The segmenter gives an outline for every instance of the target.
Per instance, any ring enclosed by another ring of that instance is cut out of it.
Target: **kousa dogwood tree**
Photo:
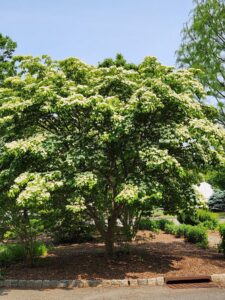
[[[133,69],[114,65],[97,67],[86,64],[75,58],[70,58],[60,61],[53,61],[47,56],[41,57],[15,57],[18,75],[6,79],[0,93],[0,131],[5,140],[1,148],[0,179],[0,204],[15,209],[17,216],[21,214],[28,219],[47,207],[54,209],[54,201],[66,201],[68,207],[75,211],[82,211],[91,218],[105,242],[107,255],[112,255],[118,232],[118,224],[122,224],[124,229],[129,230],[134,222],[138,223],[142,214],[151,212],[152,207],[159,206],[172,213],[195,205],[196,199],[193,184],[197,183],[201,172],[224,161],[224,129],[214,122],[215,110],[198,102],[199,97],[204,97],[204,90],[195,78],[195,70],[179,70],[161,65],[154,57],[146,57],[143,62]],[[13,217],[10,208],[7,216]]]

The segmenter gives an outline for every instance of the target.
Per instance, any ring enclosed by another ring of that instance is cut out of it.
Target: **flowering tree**
[[[202,86],[194,78],[195,70],[177,70],[161,65],[154,57],[146,57],[142,63],[133,69],[127,69],[121,66],[97,67],[88,65],[74,58],[56,62],[45,56],[41,58],[25,57],[15,58],[18,69],[18,76],[6,79],[4,85],[0,92],[0,114],[1,134],[4,138],[4,143],[1,147],[0,180],[1,195],[0,201],[8,207],[10,203],[20,211],[38,211],[56,198],[67,199],[70,208],[76,211],[82,211],[91,217],[105,242],[107,255],[111,255],[116,237],[118,218],[122,221],[123,226],[130,225],[130,220],[139,220],[141,214],[151,211],[152,206],[161,206],[168,212],[174,213],[195,204],[196,199],[192,185],[199,181],[199,173],[223,160],[225,134],[222,128],[213,122],[215,110],[198,102],[194,96],[204,97]]]

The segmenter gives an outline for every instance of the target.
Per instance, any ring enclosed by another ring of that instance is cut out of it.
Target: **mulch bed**
[[[225,259],[222,254],[217,253],[216,249],[201,249],[194,245],[184,242],[184,240],[165,233],[159,233],[150,238],[148,232],[140,232],[136,241],[130,244],[130,254],[118,252],[114,259],[107,260],[104,255],[104,244],[90,243],[70,245],[60,245],[50,252],[47,257],[40,259],[36,267],[29,267],[22,264],[18,264],[11,266],[4,270],[5,278],[14,279],[55,279],[59,280],[64,279],[121,279],[130,278],[134,279],[141,278],[150,278],[158,276],[170,276],[207,275],[221,273],[225,273]]]

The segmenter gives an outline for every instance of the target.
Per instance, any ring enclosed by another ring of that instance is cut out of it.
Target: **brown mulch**
[[[149,237],[149,233],[143,231],[139,233],[137,240],[129,245],[130,249],[130,254],[122,252],[118,252],[114,259],[107,260],[104,255],[104,244],[91,243],[68,245],[62,245],[57,247],[49,253],[47,257],[40,259],[36,267],[30,267],[20,264],[12,265],[4,271],[6,278],[15,279],[91,279],[100,279],[149,278],[164,275],[170,276],[199,275],[209,275],[219,273],[225,273],[225,258],[214,249],[201,249],[194,245],[184,242],[184,240],[165,233],[160,233],[151,238]]]
[[[208,234],[209,246],[211,247],[218,248],[218,246],[221,242],[221,238],[219,232],[215,230],[210,230],[209,232],[208,230]]]

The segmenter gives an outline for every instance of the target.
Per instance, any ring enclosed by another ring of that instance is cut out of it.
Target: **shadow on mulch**
[[[222,255],[211,249],[201,249],[194,245],[184,242],[183,239],[177,239],[169,235],[163,234],[158,234],[152,241],[141,243],[132,243],[130,246],[130,254],[128,254],[118,251],[116,256],[112,260],[107,260],[104,255],[104,245],[88,243],[81,245],[63,245],[58,247],[54,250],[45,258],[41,258],[35,268],[30,268],[21,264],[14,265],[5,270],[6,278],[16,279],[100,279],[149,278],[164,275],[180,276],[189,274],[196,275],[204,274],[224,273],[225,267],[225,260]]]

